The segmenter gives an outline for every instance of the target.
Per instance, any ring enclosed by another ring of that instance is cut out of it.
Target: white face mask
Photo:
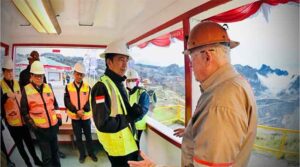
[[[137,86],[136,82],[127,82],[127,86],[129,89],[133,89],[136,85]]]

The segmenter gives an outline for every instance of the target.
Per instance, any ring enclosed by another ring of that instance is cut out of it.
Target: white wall
[[[174,166],[178,167],[181,166],[181,152],[180,148],[177,147],[172,144],[165,139],[163,138],[153,131],[151,129],[147,128],[147,129],[142,135],[140,144],[141,146],[141,150],[147,154],[150,158],[152,160],[158,164],[164,164],[170,166]]]

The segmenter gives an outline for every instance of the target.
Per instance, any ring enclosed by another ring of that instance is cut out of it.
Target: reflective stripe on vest
[[[129,127],[127,127],[115,133],[106,133],[96,130],[100,143],[102,144],[106,152],[111,156],[124,156],[129,154],[138,150],[137,144]],[[110,97],[111,101],[111,109],[110,107],[111,112],[110,117],[114,117],[118,114],[123,114],[127,115],[126,106],[125,108],[124,102],[120,93],[118,89],[114,83],[108,76],[105,75],[100,78],[100,82],[101,82],[105,85]]]
[[[87,102],[89,98],[89,85],[85,83],[83,83],[80,89],[79,95],[80,105],[80,109],[83,109],[84,106]],[[67,90],[68,90],[71,103],[75,106],[77,110],[79,110],[78,101],[77,91],[75,86],[74,83],[69,83],[67,86]],[[67,113],[70,118],[75,120],[79,120],[80,119],[77,114],[74,113],[67,109]],[[90,111],[86,112],[85,111],[83,117],[81,117],[82,120],[86,120],[91,118],[92,114],[92,112]]]
[[[129,100],[131,106],[135,103],[137,103],[138,104],[141,94],[145,92],[147,90],[139,88],[138,88],[134,93],[130,95]],[[144,116],[143,119],[142,119],[135,123],[135,125],[137,130],[145,130],[146,128],[146,116]]]
[[[25,89],[26,94],[29,108],[29,114],[30,116],[33,120],[36,126],[40,127],[41,128],[48,128],[57,124],[57,118],[56,114],[54,110],[54,95],[49,85],[47,84],[43,84],[43,88],[42,97],[41,97],[40,93],[36,90],[32,84],[31,83],[26,85],[24,89]],[[44,101],[46,105],[44,105]],[[46,106],[46,110],[45,107],[45,106]]]
[[[17,81],[13,81],[14,83],[13,88],[13,92],[11,89],[3,79],[1,82],[1,86],[3,93],[3,94],[10,93],[14,93],[16,97],[17,98],[12,98],[8,97],[8,98],[4,104],[5,114],[5,118],[7,122],[10,126],[22,126],[23,124],[20,111],[19,104],[20,106],[21,95],[19,83]],[[4,112],[3,110],[2,112]]]

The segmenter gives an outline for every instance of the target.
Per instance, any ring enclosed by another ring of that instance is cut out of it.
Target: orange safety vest
[[[75,86],[73,82],[67,85],[67,88],[69,95],[71,103],[75,106],[78,110],[83,108],[86,103],[88,102],[89,98],[89,85],[83,82],[82,86],[81,86],[79,94],[80,108],[79,108],[78,104],[78,100],[77,91]],[[67,109],[67,114],[71,119],[78,120],[80,119],[77,114],[74,113]],[[80,118],[83,120],[87,120],[91,118],[92,112],[90,111],[86,112],[85,111],[83,117]]]
[[[30,116],[33,120],[36,126],[40,128],[48,128],[51,126],[55,126],[58,122],[56,113],[54,109],[54,95],[49,85],[44,83],[43,85],[43,89],[42,96],[40,94],[34,87],[31,83],[28,83],[24,88],[26,93],[29,109],[29,114]]]
[[[19,105],[20,105],[21,96],[20,87],[17,81],[14,80],[13,82],[14,82],[13,90],[11,90],[11,89],[3,79],[1,82],[1,86],[3,93],[3,94],[10,93],[14,93],[16,97],[17,98],[10,98],[10,96],[4,104],[5,113],[5,117],[7,122],[10,126],[23,126],[24,123],[22,121]]]

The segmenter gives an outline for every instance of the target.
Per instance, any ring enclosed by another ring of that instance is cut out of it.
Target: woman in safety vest
[[[129,99],[130,105],[133,105],[135,103],[140,105],[142,109],[143,114],[135,120],[135,125],[138,133],[137,134],[137,142],[140,149],[140,147],[139,143],[141,136],[142,132],[146,129],[146,115],[148,111],[150,103],[150,98],[145,88],[140,87],[140,78],[137,72],[138,71],[132,70],[134,69],[130,69],[127,71],[126,78],[127,76],[126,82],[126,86],[129,91]]]
[[[21,95],[19,83],[13,79],[13,63],[11,58],[6,58],[4,62],[2,69],[4,76],[3,80],[1,80],[0,86],[1,92],[1,115],[4,120],[13,139],[21,156],[25,162],[28,167],[31,167],[32,165],[28,156],[25,150],[23,142],[24,141],[36,165],[41,166],[42,163],[36,154],[34,146],[28,127],[24,125],[21,115],[20,110],[20,105]]]
[[[31,83],[27,84],[22,92],[21,105],[22,114],[25,122],[34,132],[36,136],[42,154],[43,166],[51,166],[60,167],[60,162],[58,154],[58,146],[57,135],[59,127],[59,124],[61,124],[61,118],[59,113],[56,113],[55,109],[58,109],[58,105],[55,98],[54,94],[50,86],[43,82],[45,71],[43,65],[40,61],[35,61],[31,66],[30,72],[31,74]]]

